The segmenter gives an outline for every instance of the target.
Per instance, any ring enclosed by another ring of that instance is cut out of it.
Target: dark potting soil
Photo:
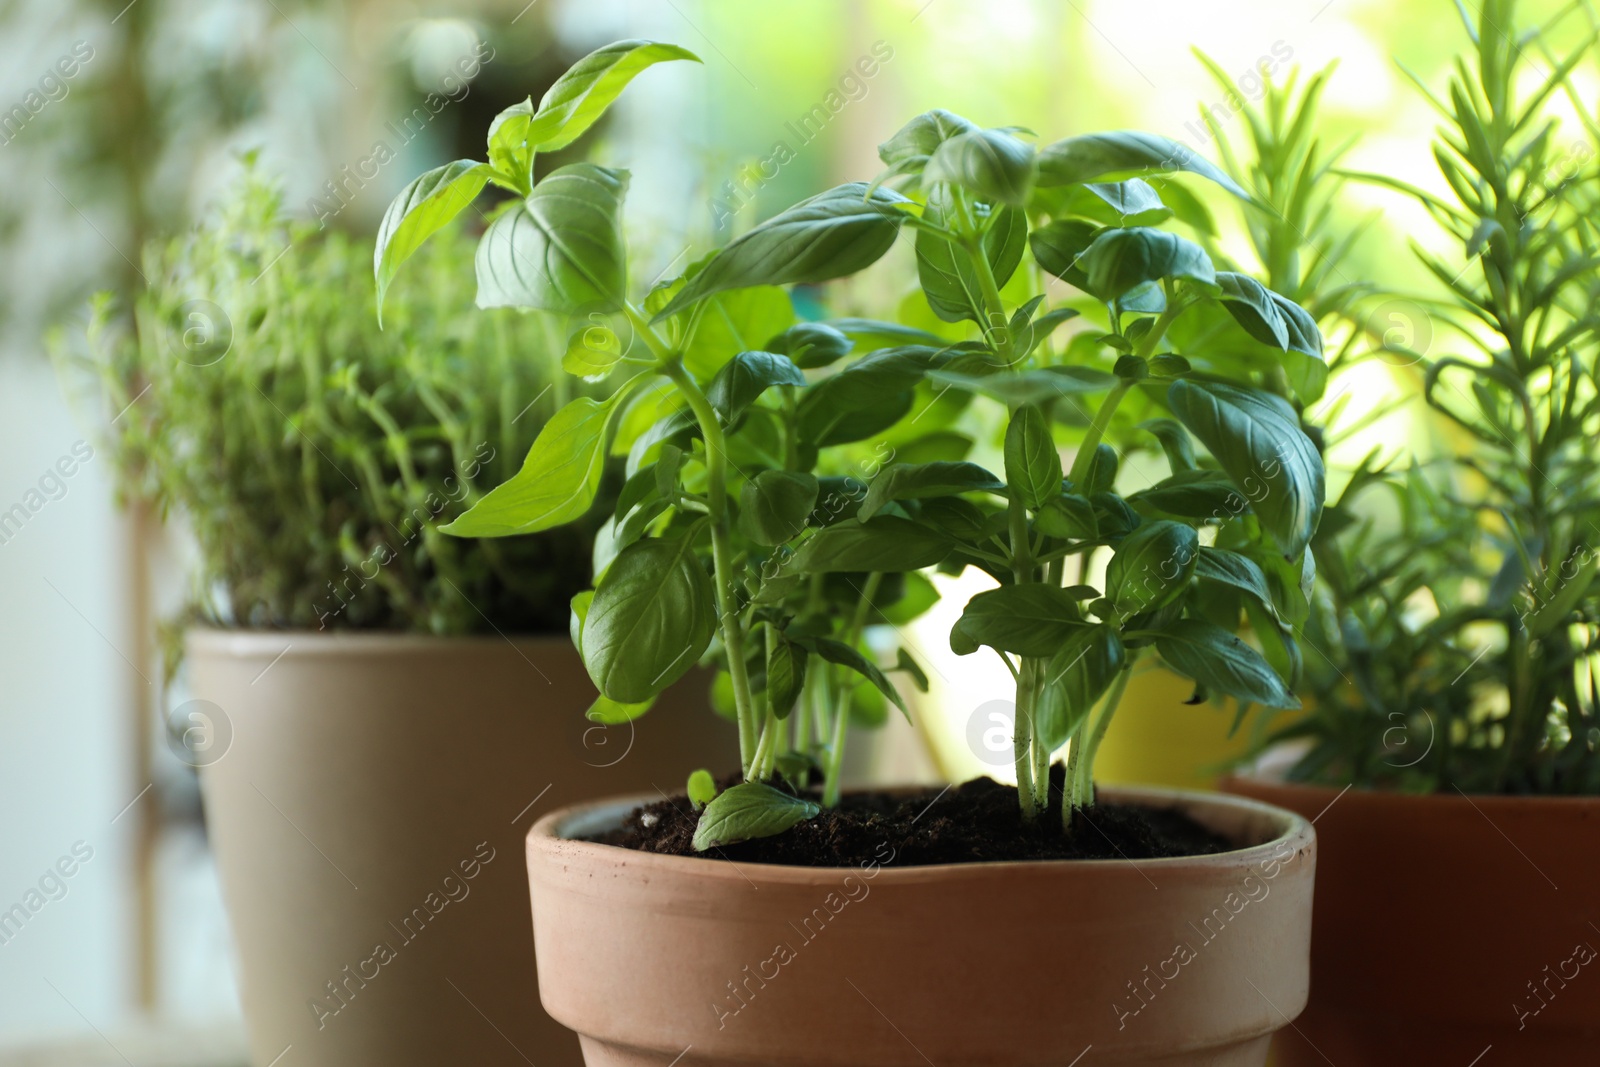
[[[837,809],[827,810],[781,834],[696,853],[691,845],[698,817],[684,795],[634,809],[619,828],[597,838],[599,842],[653,853],[720,858],[738,862],[843,868],[882,858],[887,844],[898,866],[1033,860],[1104,859],[1142,859],[1213,854],[1239,847],[1180,812],[1104,802],[1076,814],[1071,835],[1061,832],[1060,803],[1064,771],[1058,763],[1052,773],[1051,814],[1030,827],[1022,820],[1016,788],[984,777],[945,790],[929,789],[912,793],[867,792],[845,795]],[[739,780],[732,778],[718,784],[723,789]]]

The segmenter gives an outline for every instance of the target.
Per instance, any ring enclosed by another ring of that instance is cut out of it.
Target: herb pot
[[[1593,1064],[1600,1041],[1600,928],[1596,900],[1600,893],[1600,798],[1421,795],[1315,787],[1242,776],[1225,781],[1224,789],[1314,817],[1323,849],[1314,919],[1313,996],[1296,1029],[1279,1033],[1275,1055],[1287,1067],[1333,1062],[1342,1067],[1409,1067],[1421,1063],[1537,1064],[1541,1067]]]
[[[579,805],[541,817],[526,838],[537,952],[545,1010],[580,1034],[588,1067],[799,1065],[925,1066],[1131,1064],[1261,1067],[1272,1033],[1299,1013],[1307,998],[1315,840],[1309,822],[1288,812],[1239,798],[1151,789],[1106,789],[1108,799],[1180,810],[1241,845],[1227,854],[1142,861],[1018,862],[897,868],[892,852],[859,868],[803,868],[651,854],[582,840],[619,825],[637,800]]]
[[[705,678],[690,677],[633,726],[595,727],[581,715],[595,691],[566,637],[455,639],[389,634],[243,633],[200,630],[189,634],[187,663],[194,701],[175,710],[181,727],[204,734],[194,752],[238,956],[242,998],[254,1064],[287,1067],[436,1067],[441,1063],[572,1065],[582,1062],[574,1039],[537,1008],[525,874],[517,846],[533,818],[559,804],[620,789],[675,788],[702,759],[734,759],[729,728],[704,710]]]

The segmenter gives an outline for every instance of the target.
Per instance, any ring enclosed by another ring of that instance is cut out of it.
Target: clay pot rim
[[[1264,862],[1288,843],[1297,851],[1313,845],[1316,835],[1312,823],[1293,811],[1247,797],[1219,793],[1144,786],[1104,786],[1100,793],[1109,798],[1161,808],[1196,808],[1229,809],[1242,815],[1269,819],[1278,825],[1276,834],[1264,841],[1220,853],[1182,857],[1160,857],[1133,861],[1124,859],[999,861],[879,868],[878,877],[905,884],[985,879],[999,880],[1048,872],[1087,877],[1132,863],[1140,871],[1149,866],[1168,873],[1230,871]],[[529,829],[526,840],[530,858],[537,848],[558,858],[605,866],[633,877],[674,876],[748,882],[754,869],[762,881],[798,885],[830,883],[855,867],[813,867],[788,864],[755,863],[737,864],[729,861],[651,853],[562,836],[573,820],[586,817],[598,821],[658,799],[647,794],[568,805],[541,817]],[[926,786],[900,786],[874,792],[922,791]]]
[[[1417,809],[1472,808],[1505,811],[1538,808],[1548,811],[1592,809],[1600,805],[1600,796],[1564,795],[1453,793],[1411,793],[1358,786],[1339,787],[1287,781],[1275,776],[1236,772],[1223,776],[1218,782],[1219,789],[1231,792],[1235,788],[1276,790],[1308,797],[1326,797],[1330,803],[1338,797],[1341,804],[1352,801],[1365,805]]]
[[[273,629],[248,628],[232,629],[196,623],[185,630],[184,637],[187,650],[215,656],[228,655],[246,658],[265,656],[271,659],[287,652],[286,658],[370,653],[409,654],[418,650],[458,649],[464,651],[508,646],[547,649],[554,644],[571,648],[570,637],[564,632],[439,636],[408,631]]]

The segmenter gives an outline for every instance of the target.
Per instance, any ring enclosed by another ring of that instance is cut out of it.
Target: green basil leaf
[[[468,160],[459,160],[426,172],[408,184],[391,202],[378,229],[374,252],[374,264],[378,320],[381,326],[384,297],[389,286],[401,266],[429,237],[451,221],[474,200],[484,187],[492,170],[488,165]]]
[[[700,817],[692,843],[695,850],[700,851],[750,840],[773,836],[817,815],[821,809],[819,805],[759,782],[742,782],[728,788],[707,803]]]
[[[1176,420],[1161,418],[1140,423],[1139,427],[1156,437],[1167,459],[1171,473],[1175,475],[1183,471],[1192,470],[1197,466],[1191,442],[1187,432]]]
[[[841,318],[832,320],[828,324],[842,333],[864,352],[871,353],[881,349],[910,346],[940,348],[947,344],[946,339],[927,331],[899,324],[858,318]]]
[[[1001,130],[983,129],[964,132],[943,140],[931,154],[923,172],[923,183],[946,182],[962,186],[984,201],[1018,207],[1025,205],[1032,191],[1036,175],[1035,150],[1031,145]]]
[[[897,651],[895,670],[905,672],[919,692],[925,693],[929,692],[929,680],[924,670],[904,647],[899,647]]]
[[[1140,179],[1135,178],[1115,183],[1089,183],[1082,186],[1083,190],[1108,207],[1114,215],[1116,224],[1123,226],[1148,226],[1157,224],[1172,216],[1173,211],[1165,205],[1154,188]]]
[[[1035,740],[1052,752],[1065,745],[1126,664],[1126,653],[1115,627],[1103,624],[1087,627],[1074,633],[1048,664],[1044,686],[1035,714]]]
[[[1273,535],[1286,557],[1297,558],[1306,546],[1320,519],[1325,493],[1324,466],[1315,446],[1300,428],[1294,409],[1279,396],[1239,386],[1178,380],[1168,388],[1168,404],[1177,417],[1209,450],[1247,499],[1264,527]]]
[[[823,636],[797,637],[797,643],[815,653],[825,660],[852,670],[867,680],[909,719],[909,711],[898,691],[881,669],[848,644]]]
[[[739,354],[719,370],[706,391],[707,399],[725,422],[732,425],[769,387],[780,385],[802,387],[808,384],[804,374],[787,356],[761,351],[747,351]]]
[[[1233,633],[1214,624],[1196,619],[1182,619],[1173,623],[1157,637],[1156,647],[1168,666],[1210,691],[1271,708],[1292,709],[1300,707],[1300,703],[1262,655]]]
[[[1029,243],[1035,259],[1042,269],[1083,291],[1090,290],[1087,275],[1079,264],[1081,257],[1103,231],[1103,227],[1078,219],[1057,219],[1034,230],[1029,237]]]
[[[720,291],[748,286],[817,283],[856,273],[880,259],[895,242],[905,216],[897,205],[910,203],[905,197],[884,188],[875,189],[868,196],[865,182],[842,185],[804,201],[763,222],[720,249],[655,317],[658,322]]]
[[[626,350],[622,341],[614,330],[589,325],[578,328],[571,334],[561,364],[564,371],[586,381],[598,381],[604,379],[624,357]]]
[[[1083,183],[1111,174],[1185,171],[1208,178],[1242,199],[1250,200],[1249,194],[1224,172],[1185,145],[1167,138],[1137,131],[1110,131],[1077,136],[1058,141],[1039,150],[1037,184],[1042,187]]]
[[[805,650],[787,639],[780,637],[769,652],[766,661],[766,691],[774,713],[781,720],[788,718],[800,694],[804,683],[807,658]]]
[[[1004,442],[1004,454],[1007,483],[1018,500],[1030,511],[1035,511],[1061,494],[1063,473],[1060,456],[1050,431],[1049,421],[1039,407],[1030,405],[1018,409],[1011,415]]]
[[[981,646],[987,646],[1020,655],[1042,657],[1055,655],[1075,634],[1092,625],[1084,620],[1076,600],[1062,588],[1041,584],[1003,586],[972,596],[950,633],[950,648],[959,655],[969,654]]]
[[[855,519],[839,522],[822,530],[802,544],[785,567],[786,571],[804,573],[855,572],[903,572],[936,565],[949,555],[954,546],[953,541],[942,532],[897,516],[884,515],[865,522]]]
[[[626,284],[625,250],[620,228],[623,197],[627,188],[628,173],[580,163],[559,168],[541,181],[523,202],[496,218],[480,240],[476,257],[479,308],[514,306],[562,313],[619,311],[624,304]]]
[[[1224,470],[1194,469],[1180,472],[1128,497],[1128,502],[1142,513],[1154,512],[1194,519],[1231,518],[1247,510],[1248,504]]]
[[[1216,279],[1225,308],[1254,339],[1286,351],[1292,350],[1321,360],[1324,355],[1322,338],[1315,319],[1298,304],[1265,287],[1249,276],[1232,272],[1217,272]]]
[[[1254,561],[1242,554],[1209,546],[1201,546],[1194,575],[1203,582],[1212,582],[1241,591],[1252,597],[1276,620],[1279,614],[1263,571]]]
[[[907,164],[924,165],[941,144],[953,137],[978,130],[977,125],[962,117],[942,109],[935,109],[917,116],[879,146],[878,151],[881,160],[891,168]]]
[[[569,523],[587,513],[597,494],[606,456],[606,437],[620,401],[631,391],[628,385],[602,403],[582,396],[560,409],[540,431],[518,472],[440,530],[453,536],[480,538],[509,536],[536,532]]]
[[[1005,484],[989,471],[973,463],[937,461],[919,464],[892,463],[884,467],[873,480],[858,515],[861,520],[869,520],[891,501],[946,496],[972,491],[1005,492]]]
[[[1049,502],[1035,513],[1034,526],[1039,532],[1051,537],[1074,540],[1095,540],[1099,536],[1097,519],[1094,508],[1087,498],[1076,494],[1062,494]]]
[[[1115,448],[1102,442],[1097,446],[1083,479],[1082,492],[1091,498],[1112,491],[1119,467],[1119,456]]]
[[[655,701],[655,695],[637,703],[623,703],[615,701],[603,695],[599,695],[586,712],[586,718],[590,721],[606,725],[613,725],[633,721],[649,711]]]
[[[982,326],[990,325],[979,276],[966,250],[934,232],[922,229],[916,234],[915,247],[919,280],[930,308],[944,322],[957,322],[968,319]],[[997,285],[1004,285],[1020,263],[1027,245],[1027,220],[1023,210],[1002,206],[983,237],[982,246]],[[940,189],[930,196],[924,210],[924,218],[936,224],[944,224],[950,201],[948,194]]]
[[[704,769],[697,769],[688,777],[686,793],[693,809],[697,811],[701,810],[717,796],[717,786],[710,772]]]
[[[592,126],[635,76],[655,63],[675,60],[702,61],[695,54],[675,45],[641,40],[625,40],[612,43],[582,58],[557,79],[541,99],[538,109],[523,126],[523,139],[529,148],[549,152],[568,146]],[[508,130],[500,135],[508,141],[515,132]]]
[[[947,352],[921,345],[878,350],[806,389],[797,406],[796,425],[801,441],[819,447],[864,439],[896,423],[912,403],[912,389],[932,371],[946,365],[952,358]]]
[[[1153,611],[1175,600],[1185,592],[1196,567],[1199,544],[1197,530],[1184,523],[1160,520],[1143,524],[1123,539],[1106,569],[1106,594],[1122,618]]]
[[[982,376],[940,370],[929,373],[929,379],[937,384],[990,397],[1012,406],[1045,404],[1071,394],[1106,391],[1117,383],[1115,376],[1093,368],[1074,365],[1062,365],[1020,372],[1003,372]]]
[[[694,553],[691,536],[670,539],[652,538],[637,542],[621,550],[602,576],[582,629],[582,653],[588,673],[601,693],[620,703],[638,703],[653,697],[690,670],[710,643],[717,617],[711,580]]]
[[[581,637],[583,624],[593,600],[594,590],[583,590],[574,595],[570,602],[569,635],[573,645],[581,655],[582,649]]]
[[[1209,256],[1199,245],[1175,234],[1147,227],[1104,230],[1083,254],[1079,262],[1086,274],[1090,293],[1107,302],[1120,300],[1142,284],[1163,279],[1183,278],[1209,286],[1215,286],[1215,271]]]
[[[848,354],[854,346],[852,339],[838,329],[825,323],[803,322],[789,328],[769,341],[764,347],[768,351],[786,355],[801,369],[810,369],[829,366]]]
[[[784,543],[796,536],[804,529],[817,501],[820,485],[813,475],[796,471],[769,470],[761,472],[743,486],[740,495],[740,512],[738,523],[740,531],[758,544],[772,546]]]

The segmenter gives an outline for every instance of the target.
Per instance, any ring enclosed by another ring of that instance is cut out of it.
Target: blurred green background
[[[98,289],[128,292],[141,283],[141,245],[188,228],[237,174],[241,152],[257,151],[296,215],[369,236],[392,195],[425,167],[476,154],[497,111],[543,88],[574,59],[613,38],[648,37],[682,43],[706,60],[657,69],[579,149],[655,175],[628,200],[637,274],[647,277],[704,253],[712,243],[825,186],[877,173],[876,144],[917,112],[943,106],[985,125],[1025,125],[1045,140],[1097,129],[1137,127],[1172,137],[1215,157],[1200,114],[1208,109],[1228,136],[1243,137],[1240,107],[1261,97],[1263,67],[1277,79],[1338,64],[1322,108],[1328,145],[1352,141],[1347,164],[1439,189],[1429,144],[1435,119],[1401,67],[1438,86],[1463,37],[1451,0],[986,0],[478,0],[0,0],[0,502],[17,500],[54,460],[116,416],[64,397],[44,354],[47,331],[81,327],[83,301]],[[191,779],[156,739],[158,675],[147,625],[180,599],[185,544],[111,508],[108,463],[90,462],[62,499],[0,549],[0,801],[10,814],[0,852],[0,906],[24,891],[72,841],[91,840],[98,856],[63,899],[0,951],[0,1062],[121,1063],[104,1030],[120,1049],[167,1048],[175,1027],[185,1034],[170,1062],[229,1062],[239,1047],[229,951]],[[1406,244],[1437,233],[1410,201],[1355,185],[1340,204],[1340,225],[1367,228],[1347,268],[1400,290],[1425,286]],[[1184,765],[1140,764],[1142,734],[1108,758],[1108,777],[1192,777],[1205,756],[1191,747],[1226,730],[1227,714],[1204,707],[1152,723]],[[946,672],[946,723],[926,717],[950,773],[990,771],[962,755],[961,725],[1002,680],[970,669]],[[1410,368],[1376,366],[1353,387],[1350,417],[1413,386]],[[1350,447],[1358,453],[1375,441],[1424,454],[1434,443],[1423,421],[1398,417],[1379,424]],[[880,743],[887,776],[931,774],[927,759],[891,734]],[[120,814],[149,779],[161,797],[154,826]],[[1403,345],[1427,351],[1429,323],[1398,316]],[[944,609],[931,616],[918,639],[939,648]],[[1234,78],[1221,87],[1194,56],[1198,49]],[[1584,100],[1600,93],[1595,70],[1575,74]]]

